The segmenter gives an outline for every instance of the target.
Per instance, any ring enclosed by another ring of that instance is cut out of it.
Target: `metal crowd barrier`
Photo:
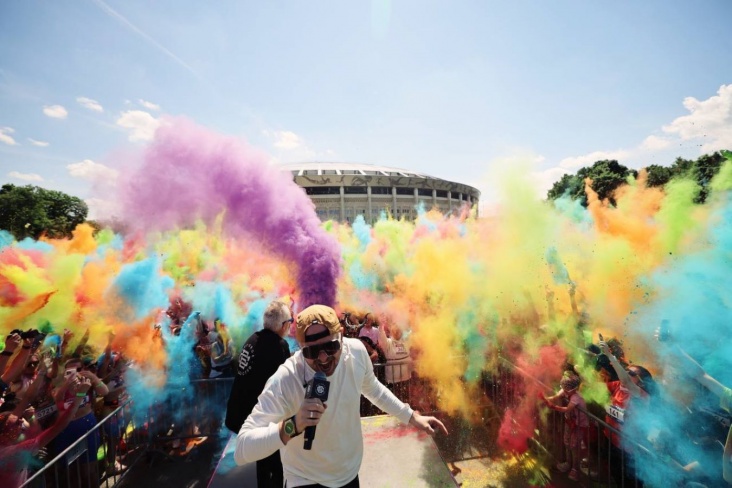
[[[149,412],[142,420],[133,417],[130,399],[104,418],[91,430],[33,474],[21,487],[26,488],[59,488],[98,487],[111,488],[117,486],[143,458],[151,465],[157,457],[173,458],[176,454],[185,455],[198,443],[185,441],[198,440],[203,441],[210,436],[217,436],[223,424],[223,417],[233,378],[196,380],[190,383],[191,391],[186,395],[176,395],[175,400],[153,405]],[[96,436],[100,437],[100,448],[95,452],[90,452],[89,441]]]
[[[101,487],[108,488],[116,486],[143,457],[149,444],[143,425],[135,425],[132,417],[129,399],[103,419],[92,429],[63,451],[59,453],[41,469],[31,475],[21,487],[44,488]],[[91,452],[89,443],[96,444],[94,439],[98,435],[100,440],[100,447]]]
[[[662,463],[678,471],[679,478],[688,477],[682,486],[706,486],[693,482],[693,476],[683,472],[680,466],[671,465],[657,453],[644,445],[627,438],[622,431],[615,428],[587,409],[579,409],[588,419],[588,426],[581,440],[585,447],[576,486],[637,488],[644,485],[634,472],[634,467],[643,463],[649,466],[661,466]],[[544,409],[540,406],[535,409],[534,417],[537,433],[530,443],[530,447],[538,456],[550,460],[552,466],[565,459],[565,449],[564,438],[567,427],[563,413]],[[534,382],[543,389],[545,386],[535,379],[524,374],[510,362],[502,358],[499,370],[487,383],[486,393],[500,413],[505,413],[506,409],[517,405],[524,390],[523,383],[529,381]],[[554,468],[552,478],[567,477]],[[616,447],[610,438],[614,436],[623,447]],[[547,413],[542,416],[542,409]],[[568,485],[573,482],[567,479]],[[604,412],[598,414],[604,416]]]
[[[223,417],[233,378],[192,380],[187,394],[177,396],[174,400],[153,406],[144,421],[135,423],[129,401],[101,420],[97,426],[71,446],[57,455],[22,486],[29,488],[116,487],[140,460],[146,458],[151,465],[156,454],[168,457],[184,453],[195,441],[218,435],[223,427]],[[613,448],[609,435],[622,433],[591,412],[583,409],[589,424],[582,440],[586,448],[578,482],[587,487],[613,487],[632,488],[639,486],[628,471],[627,450]],[[396,396],[422,412],[437,413],[437,393],[428,381],[420,378],[413,372],[411,360],[374,364],[375,374]],[[485,375],[480,385],[494,415],[484,418],[486,424],[499,422],[506,410],[517,406],[523,394],[525,381],[539,381],[525,375],[505,358],[494,375]],[[536,435],[530,441],[530,449],[552,465],[564,459],[564,437],[566,425],[562,412],[549,411],[544,414],[538,405],[533,417],[537,427]],[[488,456],[459,444],[445,460],[451,463]],[[664,462],[645,446],[625,441],[624,446],[632,446],[633,457],[654,463]],[[91,463],[83,463],[88,450],[87,440],[98,433],[101,437],[101,448],[98,453],[88,453],[96,459]],[[379,415],[383,413],[362,397],[361,416]],[[566,476],[555,470],[551,478]],[[492,438],[481,440],[488,443],[496,441]],[[115,460],[120,468],[115,470]]]

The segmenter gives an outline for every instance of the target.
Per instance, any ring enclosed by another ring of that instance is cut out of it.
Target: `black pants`
[[[344,485],[340,488],[360,488],[359,480],[357,475],[355,478],[345,485]],[[322,485],[318,484],[311,484],[309,485],[305,485],[298,488],[327,488]]]
[[[278,450],[273,454],[256,462],[257,480],[257,484],[258,488],[282,488],[284,483],[283,470],[280,455],[280,451]]]

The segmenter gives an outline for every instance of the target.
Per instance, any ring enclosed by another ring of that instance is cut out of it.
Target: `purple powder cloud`
[[[266,155],[235,138],[219,135],[182,118],[166,120],[145,152],[141,166],[132,173],[121,177],[120,196],[126,221],[143,230],[165,230],[193,224],[198,217],[209,223],[226,208],[224,227],[228,234],[236,236],[252,236],[267,244],[274,253],[297,265],[297,280],[302,308],[315,303],[334,305],[336,296],[336,281],[340,271],[340,248],[336,240],[322,229],[312,203],[303,190],[296,185],[288,172],[284,172],[269,163]]]

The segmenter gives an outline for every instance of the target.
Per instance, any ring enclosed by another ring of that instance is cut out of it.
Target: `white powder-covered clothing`
[[[387,384],[391,384],[400,382],[407,381],[411,378],[411,370],[412,366],[408,347],[403,341],[387,337],[382,328],[379,328],[379,345],[384,353],[387,361],[385,368],[385,380]]]
[[[360,395],[362,394],[380,409],[394,416],[404,423],[408,423],[413,413],[411,408],[396,398],[374,375],[372,363],[361,340],[344,338],[341,356],[333,374],[327,378],[330,383],[327,407],[317,427],[311,451],[303,449],[304,435],[293,438],[285,446],[280,439],[278,423],[296,414],[305,398],[305,388],[303,384],[312,379],[315,373],[306,363],[300,350],[284,363],[268,381],[254,409],[239,431],[235,453],[235,459],[238,464],[252,462],[268,456],[280,449],[285,478],[288,488],[317,483],[330,487],[338,487],[344,485],[356,477],[359,471],[363,454],[363,441],[360,416]]]

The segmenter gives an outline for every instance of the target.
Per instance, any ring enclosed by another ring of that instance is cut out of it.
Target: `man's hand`
[[[19,334],[15,333],[8,335],[5,339],[5,347],[4,351],[13,352],[22,344],[22,340]]]
[[[438,428],[446,435],[448,435],[448,431],[442,422],[436,418],[431,416],[424,416],[415,411],[410,419],[409,424],[429,434],[429,435],[434,436]]]
[[[311,398],[309,399],[305,399],[295,417],[296,426],[298,433],[304,431],[307,426],[314,426],[318,424],[323,414],[327,407],[319,398]]]
[[[69,329],[65,328],[63,332],[62,341],[63,344],[68,344],[71,339],[74,335],[72,331]]]
[[[327,406],[319,398],[312,398],[310,399],[305,399],[297,413],[295,415],[295,421],[296,433],[299,434],[303,432],[307,426],[314,426],[318,424]],[[279,424],[280,438],[285,445],[290,439],[284,431],[284,420]]]

